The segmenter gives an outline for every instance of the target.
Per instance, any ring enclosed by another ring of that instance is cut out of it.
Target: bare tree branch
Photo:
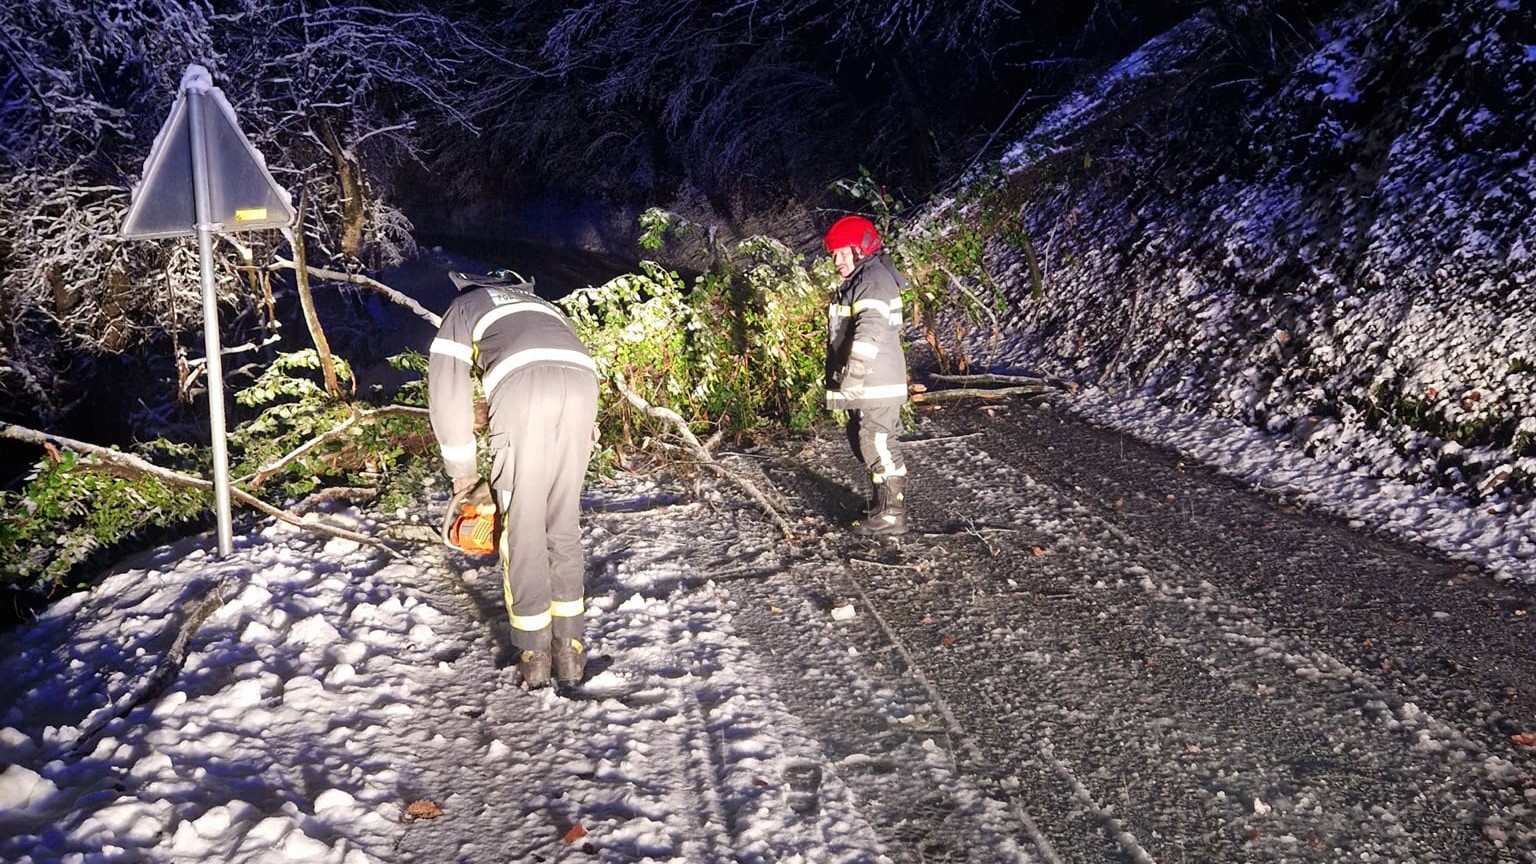
[[[963,401],[969,399],[988,400],[1020,395],[1039,395],[1051,389],[1043,386],[1020,386],[1018,387],[988,388],[962,388],[914,393],[911,398],[914,403],[933,403]]]
[[[699,465],[728,480],[741,489],[780,530],[786,538],[793,538],[793,529],[778,512],[767,496],[744,478],[716,462],[709,452],[688,427],[685,421],[675,412],[664,407],[654,406],[630,388],[621,373],[615,372],[612,377],[616,386],[629,403],[648,416],[661,420],[670,425]]]
[[[412,298],[385,284],[364,275],[332,270],[311,265],[304,268],[309,275],[325,280],[342,282],[367,288],[382,295],[391,301],[406,308],[435,327],[441,325],[441,317],[422,306]],[[273,269],[284,269],[297,270],[300,266],[293,261],[277,257],[272,265]]]

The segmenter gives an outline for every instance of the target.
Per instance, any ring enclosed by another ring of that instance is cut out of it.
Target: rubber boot
[[[586,653],[581,642],[576,639],[571,639],[555,645],[552,654],[553,675],[561,685],[574,685],[580,683],[584,673],[586,662]]]
[[[547,651],[525,650],[520,651],[518,667],[527,689],[536,689],[549,686],[551,677],[551,654]]]
[[[876,509],[867,517],[853,525],[853,533],[862,536],[894,536],[904,534],[908,531],[907,510],[904,493],[906,484],[906,476],[890,476],[876,486]]]

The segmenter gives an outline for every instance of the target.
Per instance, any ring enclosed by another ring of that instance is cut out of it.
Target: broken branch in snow
[[[973,304],[972,308],[982,310],[990,319],[992,326],[992,333],[988,349],[995,352],[1002,336],[1003,329],[997,316],[989,304],[984,301],[971,290],[957,275],[947,268],[940,268],[949,279],[951,284],[969,297]]]
[[[913,564],[895,564],[854,556],[850,556],[848,559],[850,563],[862,564],[869,566],[890,569],[911,570],[920,572],[928,568],[925,563]]]
[[[208,491],[214,490],[212,481],[161,466],[137,456],[108,448],[11,424],[0,424],[0,436],[37,445],[61,447],[100,459],[103,464],[82,463],[80,467],[87,470],[129,471],[173,485]],[[312,519],[302,517],[269,504],[243,490],[231,487],[230,494],[233,499],[276,519],[304,529],[380,548],[394,557],[401,557],[398,552],[372,537]]]
[[[137,684],[132,692],[106,710],[94,712],[89,719],[89,727],[73,744],[71,752],[77,759],[94,749],[95,742],[111,721],[125,717],[135,709],[159,697],[183,670],[189,645],[207,619],[223,605],[226,593],[232,581],[230,576],[221,581],[205,586],[193,603],[178,604],[177,611],[181,619],[176,626],[176,634],[166,655],[151,676]]]
[[[743,477],[719,464],[689,428],[681,416],[669,409],[652,405],[628,386],[622,373],[614,372],[612,377],[617,388],[629,403],[646,415],[667,422],[683,442],[685,450],[690,453],[698,464],[729,480],[746,493],[751,500],[772,520],[786,538],[793,537],[792,528],[763,493]]]

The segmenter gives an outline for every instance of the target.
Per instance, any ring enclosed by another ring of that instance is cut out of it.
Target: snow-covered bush
[[[740,435],[763,427],[804,429],[822,415],[825,299],[835,278],[827,261],[809,270],[788,246],[774,238],[751,237],[727,249],[716,247],[714,265],[688,285],[682,277],[651,262],[641,262],[640,271],[576,292],[561,300],[604,374],[622,382],[647,401],[676,412],[695,433]],[[604,388],[600,422],[610,454],[634,450],[667,433],[666,426],[636,410],[615,388]],[[708,231],[668,212],[652,210],[642,220],[648,243],[658,249],[668,231]]]

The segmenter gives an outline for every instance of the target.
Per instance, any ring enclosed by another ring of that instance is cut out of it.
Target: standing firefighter
[[[894,449],[895,436],[900,428],[900,413],[908,397],[906,364],[900,340],[903,321],[901,291],[908,284],[883,251],[874,224],[861,216],[845,216],[833,224],[823,240],[843,281],[829,308],[829,338],[826,362],[827,408],[848,411],[847,435],[854,452],[869,470],[874,492],[872,510],[852,527],[855,533],[872,536],[899,535],[908,531],[906,500],[907,469],[901,454]]]
[[[499,548],[504,594],[521,675],[529,688],[548,686],[552,673],[560,683],[579,683],[583,673],[584,562],[579,525],[580,494],[592,447],[598,406],[598,381],[594,362],[561,309],[532,293],[532,284],[503,271],[491,277],[449,273],[460,294],[451,304],[432,344],[428,377],[430,417],[454,491],[444,531],[446,541],[464,503],[488,503],[492,493],[502,524]],[[489,491],[479,477],[473,401],[473,374],[477,372],[488,404],[489,443],[492,459]]]

